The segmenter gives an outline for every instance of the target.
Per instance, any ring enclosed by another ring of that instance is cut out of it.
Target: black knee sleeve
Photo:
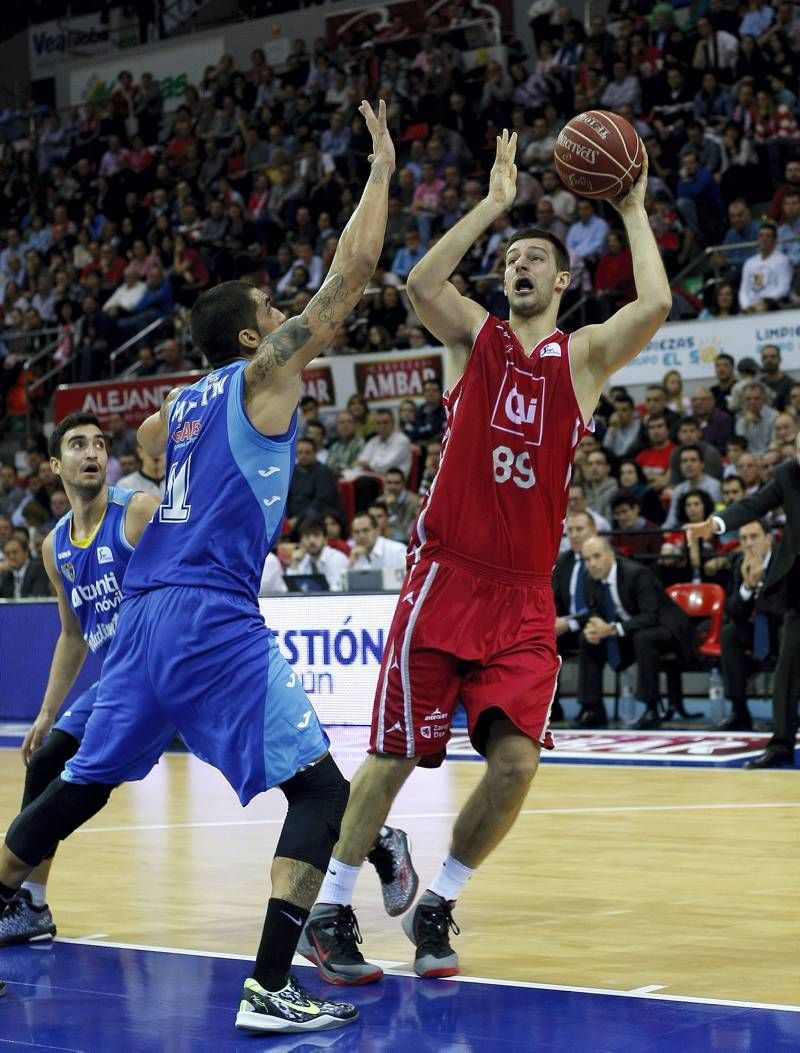
[[[22,861],[35,867],[53,851],[55,845],[100,811],[107,801],[113,786],[106,784],[73,784],[58,777],[13,821],[6,834],[6,846]]]
[[[327,868],[332,850],[338,839],[342,820],[349,796],[349,783],[342,775],[332,757],[328,755],[313,767],[300,772],[281,785],[289,806],[275,855],[305,862],[324,872]]]
[[[71,735],[57,729],[52,731],[44,743],[32,755],[27,767],[21,808],[23,810],[46,789],[53,779],[61,774],[67,761],[77,752],[80,743]]]

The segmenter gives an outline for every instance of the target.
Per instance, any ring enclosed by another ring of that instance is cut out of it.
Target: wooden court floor
[[[800,1005],[800,772],[545,764],[544,762],[512,834],[471,881],[455,912],[463,935],[454,939],[465,975],[627,992],[651,985],[662,994]],[[60,935],[154,946],[253,955],[259,938],[267,889],[267,873],[285,808],[279,790],[263,795],[244,810],[219,774],[189,755],[168,754],[145,781],[118,789],[105,810],[60,849],[51,880],[49,897]],[[422,884],[431,879],[445,851],[454,815],[482,775],[481,763],[458,760],[441,769],[413,773],[389,820],[409,831]],[[354,898],[367,956],[408,969],[412,950],[396,920],[383,914],[376,874],[366,865]],[[23,775],[18,751],[0,749],[0,828],[17,813]],[[348,776],[361,761],[361,750],[348,748],[337,755]]]

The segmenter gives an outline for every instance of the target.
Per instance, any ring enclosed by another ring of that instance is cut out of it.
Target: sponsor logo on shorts
[[[449,724],[437,724],[429,725],[427,724],[420,727],[419,731],[421,736],[426,739],[441,739],[446,738],[449,732]]]
[[[97,558],[99,563],[104,564],[113,562],[113,554],[110,547],[106,546],[98,546],[97,551]]]
[[[432,713],[425,717],[425,721],[439,721],[448,719],[450,713],[440,711],[437,707]]]

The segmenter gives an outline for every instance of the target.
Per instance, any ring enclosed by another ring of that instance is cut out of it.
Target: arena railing
[[[110,377],[116,377],[116,364],[121,355],[122,355],[137,343],[147,336],[154,332],[164,324],[171,319],[172,315],[165,315],[156,319],[141,329],[113,351],[109,357]]]

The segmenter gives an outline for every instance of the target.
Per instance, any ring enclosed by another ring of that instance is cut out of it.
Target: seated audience
[[[52,595],[51,585],[43,564],[40,559],[33,559],[28,541],[21,532],[13,534],[3,545],[4,558],[0,564],[0,599],[21,599],[35,597],[48,597]]]
[[[297,441],[295,466],[290,485],[286,513],[290,531],[294,531],[299,521],[311,517],[320,517],[326,509],[340,510],[339,495],[335,477],[331,470],[317,460],[315,444],[311,439],[302,438]]]
[[[678,507],[681,499],[689,490],[700,489],[709,494],[711,500],[715,503],[721,500],[721,486],[718,480],[706,474],[702,450],[699,445],[689,444],[680,447],[680,470],[683,480],[673,489],[670,507],[664,524],[667,528],[679,526]]]
[[[286,570],[287,575],[324,574],[331,591],[340,591],[345,587],[344,574],[348,566],[348,556],[327,542],[325,523],[319,518],[314,517],[302,520],[298,528],[299,543],[294,550],[290,563]]]
[[[400,543],[381,536],[374,516],[368,513],[360,513],[354,517],[351,529],[354,543],[351,552],[348,565],[350,570],[359,570],[393,568],[406,568],[406,546]]]
[[[563,659],[577,654],[580,646],[580,631],[588,615],[586,603],[586,568],[582,555],[582,547],[585,540],[596,533],[594,518],[589,511],[567,514],[565,525],[568,548],[559,555],[553,573],[553,589],[556,614],[556,645],[558,653]],[[559,699],[558,685],[551,713],[553,720],[563,720],[563,713]]]

